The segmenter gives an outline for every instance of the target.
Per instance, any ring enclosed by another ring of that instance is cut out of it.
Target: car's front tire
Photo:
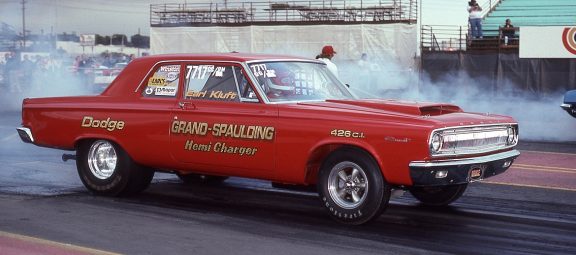
[[[456,185],[433,187],[414,187],[409,190],[412,195],[418,200],[425,205],[430,206],[445,206],[450,204],[460,198],[463,194],[467,188],[467,184],[460,184]]]
[[[111,196],[132,195],[140,192],[147,188],[153,178],[154,170],[137,165],[124,150],[119,145],[107,140],[95,140],[84,142],[80,144],[77,150],[77,169],[81,180],[87,189],[93,193],[98,195]]]
[[[331,217],[339,222],[352,225],[358,225],[366,223],[378,217],[386,208],[389,202],[391,189],[383,177],[379,167],[372,157],[364,151],[352,148],[344,148],[336,151],[329,155],[322,165],[320,170],[317,184],[319,195],[322,201],[323,206],[327,209]]]

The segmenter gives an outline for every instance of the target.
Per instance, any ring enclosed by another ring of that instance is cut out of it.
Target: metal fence
[[[316,0],[314,1],[248,2],[222,3],[194,3],[154,4],[150,5],[150,23],[152,27],[175,26],[240,25],[249,25],[263,23],[363,23],[376,22],[380,23],[393,22],[417,23],[417,0]]]
[[[517,27],[510,29],[500,27],[496,30],[482,30],[486,33],[489,32],[495,36],[485,36],[481,39],[470,39],[468,36],[469,30],[468,26],[444,26],[440,25],[436,26],[422,25],[420,39],[421,47],[421,51],[455,51],[478,50],[510,50],[517,51],[519,48],[519,28]],[[507,38],[506,37],[506,32],[515,34]]]
[[[468,27],[462,26],[444,26],[440,25],[432,27],[433,26],[423,25],[421,28],[421,51],[462,51],[466,50],[467,46],[467,39]]]

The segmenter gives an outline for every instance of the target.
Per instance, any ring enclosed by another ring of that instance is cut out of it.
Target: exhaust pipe
[[[77,160],[77,156],[73,154],[63,154],[62,156],[62,160],[65,162],[69,160]]]

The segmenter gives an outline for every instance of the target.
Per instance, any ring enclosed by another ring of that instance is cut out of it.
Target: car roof
[[[286,55],[264,54],[235,53],[223,53],[201,54],[192,54],[185,53],[181,54],[167,54],[153,55],[140,58],[139,59],[158,62],[160,61],[181,60],[196,60],[219,61],[224,61],[245,62],[263,60],[300,60],[309,61],[314,59]]]

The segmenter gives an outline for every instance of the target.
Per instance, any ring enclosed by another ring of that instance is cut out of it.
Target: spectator
[[[327,66],[328,70],[330,70],[338,79],[338,71],[337,67],[331,60],[334,56],[336,53],[331,45],[327,45],[322,48],[322,52],[320,55],[316,56],[316,59],[323,61]]]
[[[514,37],[515,39],[515,29],[513,25],[512,26],[511,21],[510,19],[506,19],[505,24],[502,28],[502,33],[503,39],[505,44],[508,45],[509,40],[512,40]]]
[[[470,28],[471,30],[470,35],[472,39],[477,38],[483,38],[482,25],[482,15],[481,13],[482,9],[476,1],[477,0],[471,0],[468,7]]]
[[[31,60],[31,57],[28,55],[24,55],[23,53],[23,59],[20,64],[21,74],[22,75],[21,79],[20,79],[22,83],[15,84],[16,91],[18,92],[22,92],[23,86],[28,89],[33,87],[33,77],[37,69],[37,63]]]

